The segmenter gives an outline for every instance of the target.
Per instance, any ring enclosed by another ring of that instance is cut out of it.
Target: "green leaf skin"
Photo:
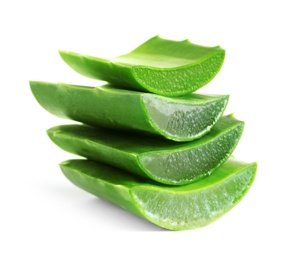
[[[109,201],[161,227],[171,230],[181,230],[192,229],[202,227],[207,225],[218,219],[231,209],[242,199],[249,189],[252,184],[255,177],[257,167],[256,163],[249,164],[229,159],[211,175],[203,179],[188,185],[180,186],[172,186],[160,185],[154,182],[149,182],[143,178],[135,176],[114,167],[85,160],[70,160],[60,164],[61,169],[64,174],[72,183],[85,190],[99,197]]]
[[[140,91],[155,93],[164,96],[179,96],[191,93],[202,87],[212,80],[219,71],[223,63],[225,55],[225,51],[218,46],[214,47],[208,47],[192,44],[188,40],[182,41],[174,41],[161,38],[157,36],[150,39],[129,53],[112,59],[105,59],[88,56],[66,51],[60,51],[60,55],[65,62],[72,68],[79,73],[85,76],[106,81],[113,84],[118,88],[127,88]]]
[[[51,113],[59,117],[75,120],[90,125],[125,130],[136,130],[163,136],[164,137],[176,141],[190,141],[199,138],[209,132],[222,115],[228,102],[228,96],[217,96],[190,94],[186,96],[173,98],[163,97],[158,95],[120,89],[116,89],[106,86],[96,88],[92,87],[69,85],[61,83],[56,84],[44,82],[31,81],[30,86],[33,94],[41,106]]]
[[[92,160],[106,163],[116,167],[121,168],[135,174],[149,178],[161,183],[172,185],[182,185],[190,183],[202,178],[210,174],[229,157],[235,148],[242,134],[244,123],[236,119],[232,116],[223,116],[208,134],[197,140],[190,142],[182,143],[178,143],[163,139],[152,138],[150,135],[139,135],[119,132],[103,129],[94,128],[82,125],[64,125],[51,128],[47,132],[52,141],[61,148],[67,151],[87,158]]]

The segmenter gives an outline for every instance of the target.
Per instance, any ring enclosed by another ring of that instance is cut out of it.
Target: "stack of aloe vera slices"
[[[187,40],[179,42],[154,37],[141,45],[130,53],[109,60],[63,51],[59,53],[67,64],[82,75],[107,81],[106,85],[99,87],[92,87],[34,81],[30,81],[31,91],[41,106],[54,115],[80,122],[80,124],[62,125],[51,128],[47,132],[53,142],[65,151],[87,158],[66,161],[60,164],[62,172],[74,184],[89,192],[112,202],[157,225],[170,230],[178,230],[191,229],[204,226],[219,218],[237,204],[250,188],[256,173],[256,163],[244,163],[229,158],[236,147],[243,131],[244,123],[231,115],[223,116],[229,97],[225,95],[208,95],[192,93],[207,84],[218,73],[224,61],[225,51],[219,47],[206,47],[193,44]]]

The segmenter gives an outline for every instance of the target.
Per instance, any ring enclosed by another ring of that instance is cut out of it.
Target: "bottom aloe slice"
[[[148,181],[144,178],[138,177],[116,168],[107,165],[85,160],[71,160],[61,163],[60,166],[65,176],[73,183],[79,187],[95,195],[114,203],[139,216],[161,227],[171,230],[182,230],[202,227],[218,219],[237,204],[244,196],[249,189],[255,177],[257,165],[254,163],[249,164],[229,159],[211,175],[203,179],[188,185],[180,186],[173,186],[159,185],[152,181]]]
[[[173,185],[181,185],[190,183],[208,175],[231,155],[237,144],[242,134],[244,123],[236,119],[231,115],[222,117],[219,121],[212,129],[210,133],[199,139],[191,142],[181,143],[173,142],[168,140],[153,138],[149,135],[137,135],[134,133],[124,133],[107,129],[103,129],[95,128],[83,125],[63,125],[54,127],[48,130],[48,134],[52,141],[61,148],[67,151],[87,158],[96,161],[102,162],[154,180],[161,183]]]

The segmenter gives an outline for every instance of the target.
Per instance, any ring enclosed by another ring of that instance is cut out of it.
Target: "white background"
[[[12,1],[0,1],[0,98],[1,132],[0,227],[0,259],[115,259],[121,257],[132,259],[261,259],[296,259],[296,218],[297,181],[296,158],[296,95],[297,79],[296,30],[297,20],[295,1],[253,1],[152,1],[116,1],[112,0],[100,1]],[[59,81],[77,84],[100,85],[104,83],[91,80],[77,74],[65,65],[56,51],[62,49],[109,58],[128,52],[141,43],[157,34],[164,38],[175,40],[189,39],[194,43],[207,46],[220,45],[226,50],[226,58],[222,69],[215,79],[199,92],[231,94],[226,113],[234,112],[237,117],[246,122],[245,131],[235,153],[236,158],[245,161],[257,161],[259,165],[256,179],[250,191],[240,204],[216,222],[204,228],[179,232],[165,231],[75,187],[60,172],[58,162],[75,157],[60,150],[48,139],[45,131],[52,126],[66,122],[51,115],[41,108],[34,99],[29,88],[28,80]]]

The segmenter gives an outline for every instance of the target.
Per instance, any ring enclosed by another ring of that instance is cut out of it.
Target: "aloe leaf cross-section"
[[[146,92],[150,92],[165,96],[179,96],[191,93],[202,87],[212,80],[219,71],[223,63],[225,55],[225,51],[219,46],[213,47],[209,47],[193,44],[187,40],[183,41],[176,41],[164,39],[157,36],[150,39],[129,53],[112,59],[106,59],[94,57],[66,51],[60,51],[60,55],[67,64],[76,71],[85,76],[106,81],[119,88],[127,88]]]
[[[235,206],[245,196],[252,184],[255,177],[257,167],[256,163],[245,163],[229,159],[211,175],[203,179],[188,185],[180,186],[173,186],[159,185],[154,182],[148,182],[143,178],[132,175],[124,171],[108,165],[85,160],[72,160],[66,161],[60,164],[62,171],[67,178],[77,186],[97,196],[113,203],[163,228],[171,230],[181,230],[192,229],[205,226],[218,219]]]
[[[74,120],[95,126],[126,130],[133,130],[156,134],[175,141],[190,141],[199,138],[209,132],[222,115],[228,102],[228,95],[217,96],[213,95],[189,94],[185,96],[172,98],[161,96],[154,94],[112,88],[108,86],[96,87],[90,87],[71,85],[60,83],[54,83],[31,81],[30,86],[33,94],[41,106],[51,113],[57,116]]]
[[[179,143],[164,139],[157,138],[153,138],[149,135],[137,135],[134,133],[129,134],[110,130],[95,128],[83,125],[62,125],[51,128],[47,132],[52,141],[61,148],[71,153],[85,157],[92,160],[106,163],[116,167],[121,168],[135,174],[149,178],[161,183],[172,185],[181,185],[193,182],[208,175],[231,155],[237,144],[242,134],[244,123],[236,119],[232,115],[222,117],[209,133],[201,138],[190,142]]]

